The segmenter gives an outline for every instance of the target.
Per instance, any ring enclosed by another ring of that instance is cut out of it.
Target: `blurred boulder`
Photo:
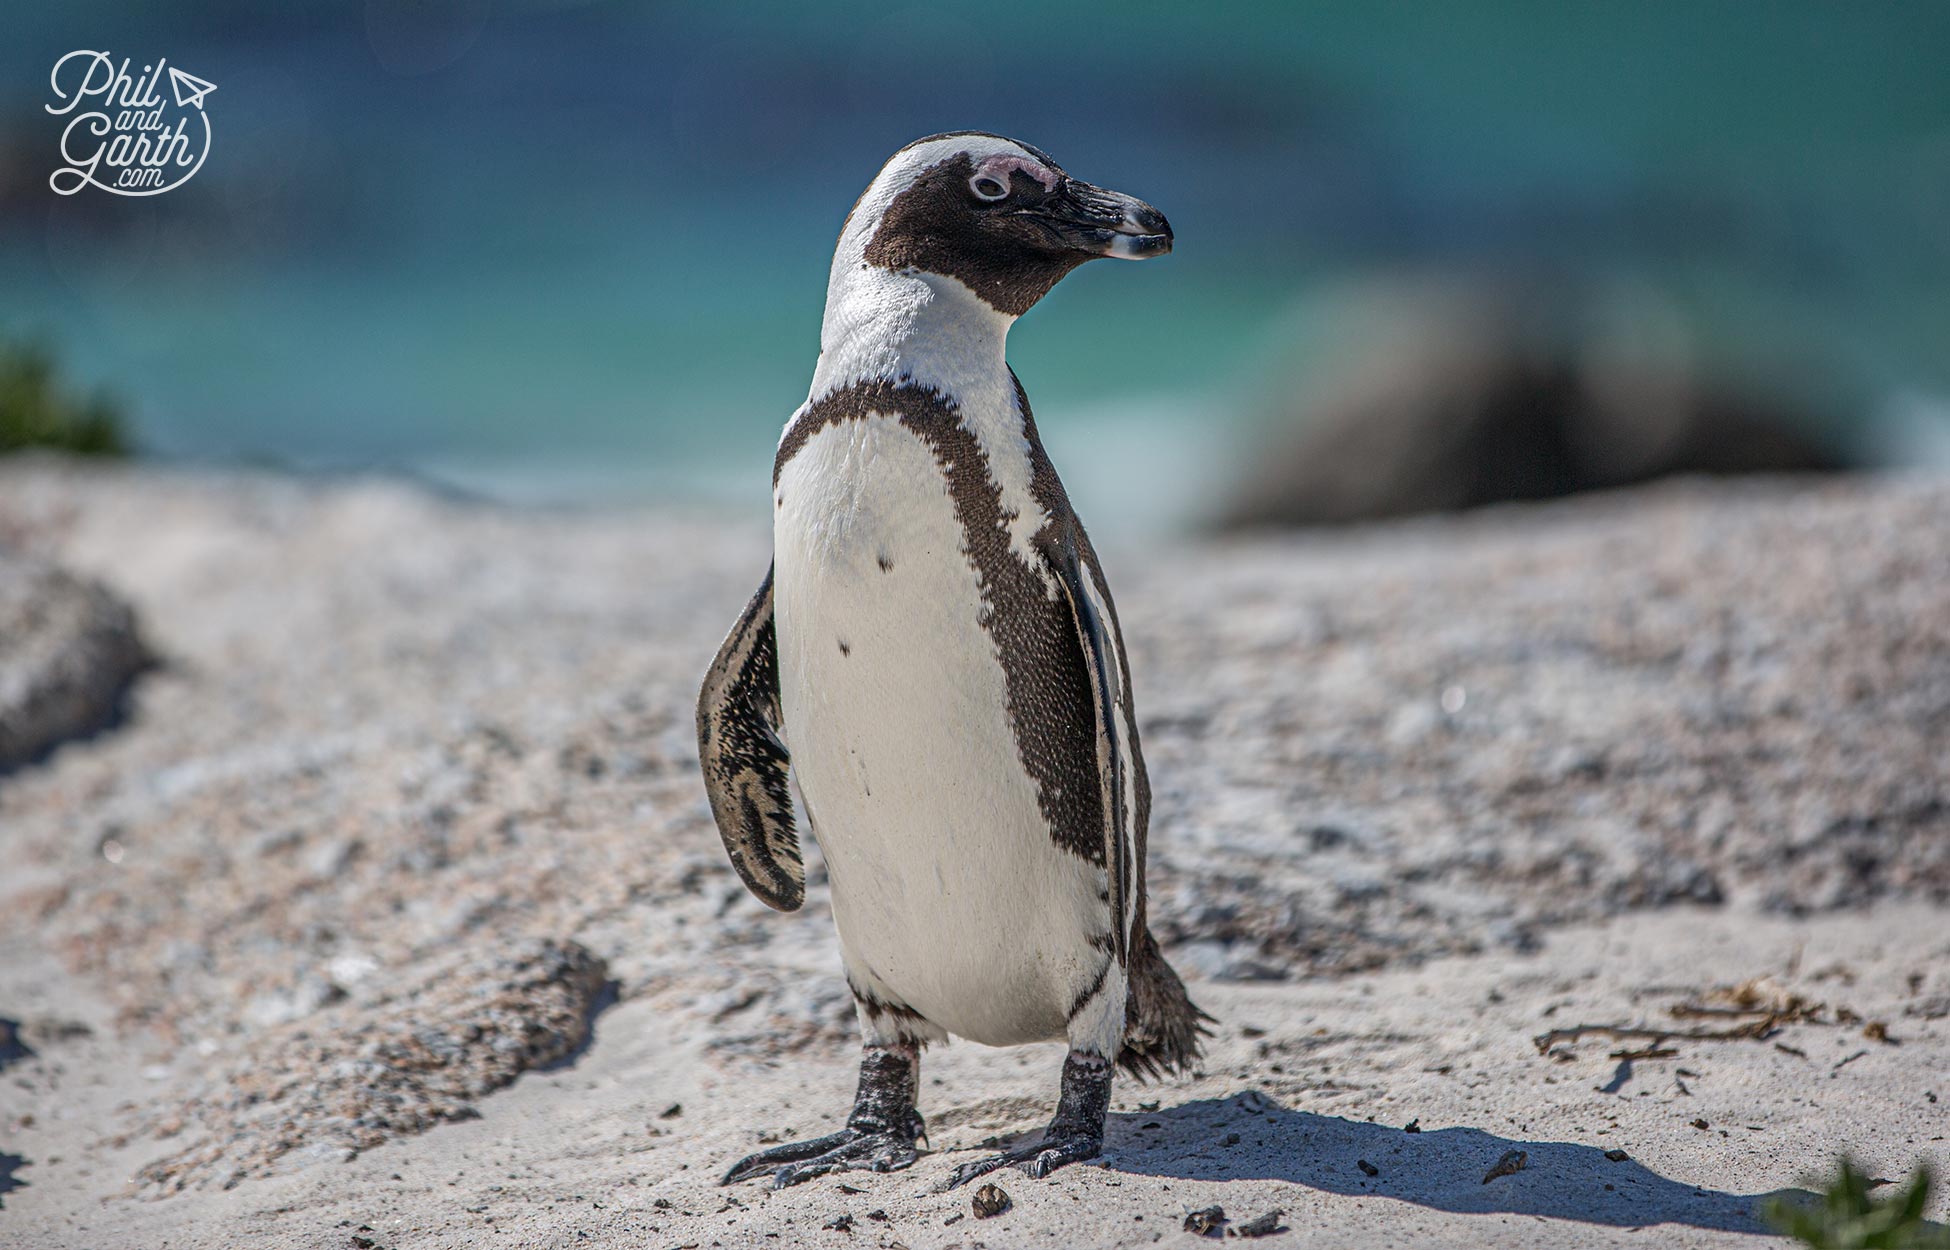
[[[1376,284],[1329,308],[1327,318],[1344,317],[1332,344],[1304,353],[1271,388],[1269,427],[1216,517],[1221,528],[1335,524],[1569,495],[1686,474],[1819,473],[1855,467],[1854,458],[1820,432],[1835,429],[1802,401],[1739,379],[1738,372],[1705,364],[1694,334],[1667,305],[1641,291],[1625,301],[1457,280]]]
[[[147,662],[131,608],[103,588],[37,560],[0,549],[0,772],[33,759],[63,739],[95,730],[112,719],[130,679]]]
[[[214,1068],[183,1106],[142,1127],[163,1138],[189,1131],[178,1151],[142,1166],[134,1180],[152,1197],[214,1182],[229,1188],[247,1176],[264,1176],[322,1161],[343,1162],[392,1140],[481,1115],[474,1102],[511,1083],[525,1071],[548,1068],[573,1057],[590,1037],[595,1015],[614,997],[605,960],[572,940],[532,937],[447,952],[421,979],[359,1011],[306,1021],[322,1003],[282,1020],[252,1022],[264,1027],[233,1065]]]

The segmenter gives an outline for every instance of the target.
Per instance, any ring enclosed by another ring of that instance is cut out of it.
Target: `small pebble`
[[[1272,1235],[1285,1230],[1280,1222],[1283,1212],[1277,1209],[1238,1225],[1234,1231],[1237,1236],[1244,1238],[1254,1238]]]
[[[1226,1217],[1221,1206],[1213,1206],[1193,1211],[1186,1215],[1183,1226],[1185,1230],[1203,1236],[1215,1237],[1221,1236]]]
[[[974,1193],[971,1205],[973,1214],[979,1219],[987,1219],[1000,1215],[1012,1205],[1012,1201],[1005,1191],[992,1184],[985,1184]]]

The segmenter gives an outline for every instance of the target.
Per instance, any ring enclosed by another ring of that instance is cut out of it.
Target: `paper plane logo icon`
[[[202,110],[204,96],[217,89],[216,84],[202,80],[171,65],[169,72],[172,87],[178,107],[195,107]]]

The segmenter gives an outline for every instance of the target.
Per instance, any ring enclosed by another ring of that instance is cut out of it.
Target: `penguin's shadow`
[[[20,1169],[31,1165],[31,1161],[23,1156],[0,1150],[0,1211],[5,1209],[4,1195],[27,1185],[26,1181],[19,1178],[17,1174]]]
[[[1767,1197],[1819,1201],[1802,1189],[1743,1195],[1683,1183],[1660,1175],[1632,1159],[1608,1159],[1605,1146],[1509,1139],[1476,1128],[1456,1127],[1409,1132],[1401,1128],[1294,1111],[1255,1091],[1222,1100],[1204,1099],[1157,1111],[1114,1114],[1107,1126],[1105,1168],[1136,1174],[1203,1181],[1278,1180],[1341,1195],[1392,1199],[1455,1213],[1528,1215],[1628,1228],[1667,1223],[1738,1233],[1769,1234],[1756,1210]],[[1484,1180],[1512,1150],[1525,1154],[1523,1170]]]

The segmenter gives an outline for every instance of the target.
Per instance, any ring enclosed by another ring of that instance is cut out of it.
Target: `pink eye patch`
[[[1011,154],[1003,154],[989,157],[983,160],[977,168],[977,176],[995,177],[1004,187],[1008,185],[1011,172],[1019,170],[1039,183],[1046,192],[1055,190],[1057,175],[1045,166],[1029,157]]]

